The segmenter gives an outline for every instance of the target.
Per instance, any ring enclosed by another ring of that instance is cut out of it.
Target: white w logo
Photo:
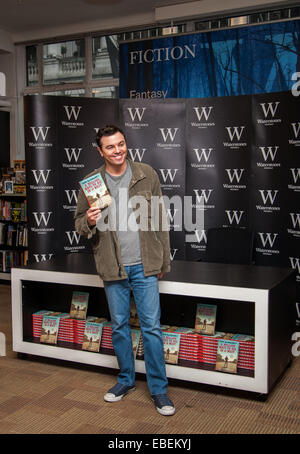
[[[170,208],[166,210],[167,216],[171,223],[174,223],[175,218],[176,214],[179,210],[180,209],[174,209],[173,215]]]
[[[65,194],[66,193],[69,204],[70,204],[71,206],[73,199],[76,204],[77,204],[78,198],[78,191],[73,189],[74,190],[65,190]]]
[[[238,226],[240,222],[244,211],[238,211],[234,210],[234,211],[225,210],[226,213],[229,221],[232,225],[235,220],[235,222]]]
[[[211,152],[214,149],[212,148],[207,149],[202,147],[200,155],[199,153],[199,149],[193,149],[195,152],[199,163],[200,162],[201,162],[203,156],[206,163],[207,162],[208,162]]]
[[[270,201],[273,206],[273,204],[274,202],[278,192],[280,191],[276,190],[273,190],[275,191],[269,190],[259,190],[260,193],[264,204],[266,204],[268,200]]]
[[[276,154],[279,148],[279,146],[275,146],[273,150],[273,147],[271,146],[267,147],[263,147],[259,147],[261,151],[265,161],[267,161],[267,160],[270,155],[272,162],[273,162],[276,156]],[[266,149],[266,148],[267,148],[267,152]]]
[[[174,141],[176,134],[179,128],[173,128],[173,132],[172,133],[172,128],[167,128],[167,132],[165,132],[165,128],[159,128],[163,137],[164,142],[166,142],[168,138],[169,137],[172,142]]]
[[[225,169],[228,175],[228,177],[231,183],[235,180],[239,183],[241,179],[243,173],[245,169]]]
[[[279,102],[274,102],[276,103],[270,102],[269,103],[261,103],[260,104],[262,108],[265,117],[266,119],[270,112],[271,114],[271,115],[273,118],[276,113],[278,106],[281,103]],[[267,108],[266,105],[266,104],[267,104]],[[275,107],[274,105],[275,103]]]
[[[207,121],[210,115],[211,111],[213,107],[211,105],[210,107],[202,106],[201,109],[201,114],[199,111],[199,107],[194,107],[193,109],[195,110],[198,120],[201,121],[201,120],[204,115],[205,120]]]
[[[136,116],[141,123],[143,116],[146,109],[147,108],[141,108],[143,109],[137,108],[139,107],[133,109],[133,108],[128,107],[127,109],[130,115],[132,121],[134,122],[136,118]]]
[[[298,179],[299,177],[300,179],[300,168],[296,169],[294,168],[289,169],[291,170],[293,177],[293,178],[295,185]]]
[[[43,126],[36,127],[32,126],[34,127],[30,127],[34,136],[36,143],[41,135],[42,140],[45,141],[50,127],[41,127]]]
[[[262,243],[264,248],[267,245],[272,248],[276,239],[276,238],[278,235],[278,233],[266,233],[258,232]]]
[[[75,243],[78,244],[80,239],[80,234],[79,234],[75,231],[69,232],[71,231],[67,231],[66,233],[68,237],[69,242],[72,246],[75,239]]]
[[[47,169],[46,171],[44,170],[31,170],[33,174],[37,185],[38,185],[41,179],[44,183],[45,184],[46,184],[49,176],[49,174],[51,171],[51,169]],[[46,176],[45,174],[44,172],[46,172]]]
[[[291,265],[293,269],[298,270],[298,274],[300,274],[300,263],[299,258],[291,257],[289,257]]]
[[[198,229],[195,229],[195,233],[196,237],[198,243],[202,242],[204,239],[204,241],[207,245],[207,238],[206,231],[202,229],[200,234]]]
[[[67,155],[68,159],[68,160],[70,163],[73,157],[76,163],[77,162],[80,154],[82,150],[82,148],[78,148],[76,154],[76,148],[71,148],[71,150],[70,152],[70,148],[64,148],[65,151]]]
[[[296,227],[300,228],[300,214],[298,213],[289,213],[292,220],[293,228],[298,228]]]
[[[209,190],[203,189],[201,189],[201,195],[199,195],[199,190],[197,189],[195,190],[194,188],[195,195],[196,193],[197,201],[198,203],[202,203],[203,199],[205,204],[206,203],[207,203],[210,197],[213,190],[214,189],[207,189]],[[208,194],[207,192],[208,190]]]
[[[34,257],[37,263],[44,261],[50,260],[52,258],[53,254],[54,253],[50,253],[48,254],[33,254]]]
[[[172,183],[173,183],[175,177],[178,170],[179,169],[159,169],[161,173],[163,179],[166,184],[166,182],[169,178]],[[173,170],[173,174],[172,172]]]
[[[78,117],[80,112],[82,108],[82,106],[69,106],[65,105],[63,106],[64,108],[69,121],[71,120],[72,116],[73,116],[75,120],[78,120]]]
[[[128,149],[129,152],[132,160],[135,161],[136,157],[138,157],[138,159],[141,163],[143,158],[146,148],[143,148],[140,152],[140,149],[139,148],[135,148],[135,152],[133,152],[133,149]]]
[[[36,223],[38,226],[38,228],[43,220],[44,225],[47,226],[52,212],[48,212],[48,214],[47,219],[44,211],[39,213],[37,212],[33,212],[33,214],[35,218]]]
[[[231,141],[233,141],[236,136],[236,138],[239,142],[241,139],[242,134],[245,128],[245,126],[239,126],[241,127],[236,126],[234,127],[226,127],[227,131]]]
[[[296,123],[291,123],[294,133],[296,139],[297,139],[300,131],[300,122],[298,122],[298,126]]]

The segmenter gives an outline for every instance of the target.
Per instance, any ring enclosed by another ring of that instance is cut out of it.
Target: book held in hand
[[[213,305],[197,304],[196,318],[195,323],[195,332],[208,335],[214,335],[215,331],[216,317],[217,306]]]
[[[111,197],[100,173],[97,173],[79,182],[82,189],[86,197],[90,207],[97,207],[101,209],[108,207],[111,203]]]
[[[215,370],[228,373],[237,373],[238,354],[239,348],[239,342],[230,340],[220,339],[218,341],[217,354],[216,365]]]
[[[86,292],[74,291],[72,295],[70,314],[71,317],[76,319],[85,320],[87,315],[87,311],[88,303],[89,293]]]

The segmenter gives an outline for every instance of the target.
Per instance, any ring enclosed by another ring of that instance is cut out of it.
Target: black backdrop
[[[46,96],[28,96],[24,98],[29,234],[29,259],[33,262],[50,259],[56,254],[91,251],[88,242],[75,233],[73,219],[79,187],[78,181],[102,163],[95,141],[96,129],[107,123],[117,123],[125,130],[130,157],[134,160],[149,163],[157,170],[165,196],[178,198],[192,207],[194,219],[197,209],[204,215],[204,224],[194,232],[192,241],[187,239],[182,213],[171,205],[167,207],[170,220],[171,259],[197,260],[204,257],[207,228],[232,225],[254,229],[255,235],[254,262],[259,265],[281,266],[295,268],[297,284],[296,324],[299,324],[300,290],[300,168],[300,123],[298,101],[289,91],[260,95],[217,98],[152,100],[110,100]],[[203,206],[198,203],[201,194],[205,202]],[[189,196],[186,203],[183,196]]]

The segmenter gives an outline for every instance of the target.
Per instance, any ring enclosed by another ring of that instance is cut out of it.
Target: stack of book
[[[210,364],[215,364],[216,362],[218,345],[218,341],[222,339],[235,341],[239,343],[238,360],[237,367],[252,370],[254,370],[254,360],[255,344],[253,336],[248,336],[236,334],[236,335],[228,333],[216,332],[214,336],[206,336],[202,335],[200,336],[199,351],[199,361]]]

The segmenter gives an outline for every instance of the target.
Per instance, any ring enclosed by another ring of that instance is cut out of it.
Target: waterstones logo
[[[296,280],[298,282],[300,282],[300,261],[299,257],[289,257],[290,262],[291,266],[296,272],[297,273]]]
[[[279,101],[275,102],[260,103],[261,110],[263,115],[263,118],[257,118],[257,123],[266,126],[272,126],[276,124],[281,123],[282,119],[280,118],[276,118],[276,114],[280,103]]]
[[[176,184],[175,185],[174,180],[179,169],[158,169],[160,172],[163,183],[161,185],[162,188],[165,189],[173,189],[180,188],[180,184]]]
[[[300,144],[300,122],[296,123],[291,123],[292,131],[294,135],[294,138],[289,140],[289,144],[291,145],[298,146],[299,148]]]
[[[171,261],[175,260],[175,257],[178,251],[179,250],[175,248],[171,248],[173,249],[170,249],[170,259]]]
[[[48,226],[52,213],[53,212],[43,212],[39,211],[41,212],[34,212],[32,213],[34,217],[35,222],[35,226],[31,226],[31,231],[38,234],[44,234],[49,233],[54,231],[54,228]]]
[[[196,117],[198,121],[195,121],[191,122],[191,127],[195,127],[201,129],[205,129],[209,127],[215,126],[214,122],[210,121],[211,111],[212,113],[213,106],[202,106],[200,107],[193,107],[194,112],[195,110]]]
[[[179,231],[180,231],[182,226],[181,212],[182,211],[177,208],[173,207],[173,209],[170,208],[166,209],[166,211],[167,219],[169,224],[170,230]]]
[[[195,193],[196,199],[196,203],[193,204],[192,207],[198,210],[202,210],[215,209],[215,205],[209,203],[213,190],[214,189],[194,189],[193,192]]]
[[[68,203],[63,205],[63,209],[70,212],[75,212],[76,210],[77,203],[78,199],[78,190],[74,189],[66,189],[64,190],[67,202]]]
[[[80,250],[86,249],[84,245],[79,245],[80,239],[80,235],[75,231],[67,231],[65,232],[68,240],[68,245],[63,247],[66,252],[77,252]]]
[[[279,146],[275,145],[277,146],[270,146],[264,147],[266,146],[260,146],[259,149],[263,158],[263,161],[259,162],[257,162],[257,167],[260,167],[266,170],[272,170],[276,168],[280,168],[281,167],[281,163],[275,161],[277,153],[279,149]]]
[[[195,229],[195,243],[191,244],[191,248],[196,250],[199,252],[203,252],[206,250],[207,242],[207,232],[203,229]]]
[[[60,121],[62,125],[72,129],[79,127],[84,126],[84,123],[78,121],[79,116],[81,112],[82,106],[78,106],[73,105],[69,106],[68,105],[64,105],[63,107],[65,112],[66,117],[68,121],[64,120]]]
[[[299,186],[300,180],[300,168],[290,168],[291,173],[292,177],[292,184],[290,184],[289,183],[288,188],[296,192],[299,192],[300,190],[300,184]]]
[[[231,184],[225,183],[223,185],[224,189],[228,189],[232,191],[237,191],[242,189],[246,189],[246,185],[244,184],[240,184],[241,179],[245,169],[225,169],[227,173],[228,179],[230,183]]]
[[[78,148],[74,147],[75,148],[64,148],[66,161],[62,163],[62,167],[67,169],[70,170],[76,170],[84,167],[84,164],[83,164],[79,162],[78,163],[82,148]]]
[[[137,161],[142,162],[143,160],[144,155],[147,150],[146,148],[141,148],[143,149],[138,148],[132,149],[133,148],[128,148],[128,151],[130,155],[131,160],[133,161]]]
[[[279,254],[280,252],[279,250],[275,248],[275,242],[277,242],[278,237],[278,233],[262,232],[258,232],[259,238],[261,245],[261,247],[256,247],[256,252],[260,253],[264,255],[270,256]]]
[[[193,150],[196,156],[197,162],[194,162],[189,165],[193,168],[196,168],[200,170],[207,170],[215,167],[215,164],[211,162],[211,154],[213,150],[213,148],[205,148],[197,149],[199,148],[194,148]]]
[[[293,236],[299,238],[300,236],[300,213],[291,213],[290,211],[289,216],[290,214],[291,223],[291,227],[287,229],[287,232]]]
[[[146,107],[127,107],[126,109],[129,115],[129,121],[125,121],[125,126],[134,129],[140,129],[144,128],[149,127],[149,123],[143,121],[144,115],[147,109]]]
[[[240,225],[244,211],[238,210],[225,210],[226,215],[229,222],[229,225]]]
[[[48,179],[51,171],[53,171],[50,169],[32,169],[31,171],[33,175],[34,180],[36,184],[31,184],[30,187],[31,190],[35,190],[37,192],[44,192],[48,190],[52,190],[54,189],[53,185],[49,185],[48,183]]]
[[[159,128],[159,129],[163,142],[156,143],[158,148],[162,148],[166,150],[170,149],[179,148],[181,147],[181,144],[175,142],[175,139],[179,130],[179,128]]]
[[[269,189],[267,190],[259,190],[259,194],[260,194],[263,205],[258,204],[256,205],[256,209],[263,212],[268,213],[276,212],[280,211],[280,207],[275,205],[274,204],[276,199],[279,192],[279,190],[275,190]]]
[[[230,140],[230,142],[223,142],[223,147],[228,147],[232,149],[238,149],[242,147],[246,147],[248,143],[242,141],[243,135],[244,137],[245,126],[233,126],[231,127],[225,127],[226,131]]]
[[[33,254],[34,260],[35,258],[36,263],[38,263],[49,260],[53,257],[54,254],[52,253],[43,253],[39,254]]]
[[[35,149],[40,150],[38,149],[44,150],[45,148],[52,147],[54,143],[48,142],[46,142],[47,137],[48,133],[51,128],[50,126],[31,126],[30,128],[34,141],[29,141],[28,146]]]

